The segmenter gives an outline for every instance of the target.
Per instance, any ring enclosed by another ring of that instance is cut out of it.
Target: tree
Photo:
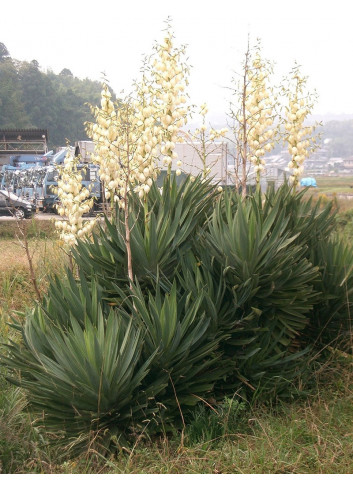
[[[65,145],[67,140],[74,141],[82,140],[86,138],[84,123],[92,118],[88,104],[99,104],[101,83],[87,79],[82,80],[73,76],[70,70],[64,68],[58,76],[51,71],[44,73],[40,68],[38,61],[24,62],[18,61],[11,58],[5,45],[0,42],[0,127],[7,128],[16,128],[39,127],[49,129],[49,141],[52,147]]]
[[[342,121],[335,120],[328,122],[324,125],[323,130],[322,138],[325,144],[325,149],[328,149],[328,157],[343,157],[341,158],[350,157],[353,155],[353,120]]]
[[[46,75],[40,71],[38,63],[35,60],[29,63],[27,62],[22,62],[19,69],[19,77],[22,91],[23,103],[31,123],[35,127],[44,128],[48,128],[50,134],[55,132],[57,104],[56,101],[56,94],[53,85]]]
[[[17,70],[15,65],[11,58],[2,58],[0,65],[0,127],[9,128],[28,127],[30,124],[30,119],[27,114],[23,99],[22,89]]]
[[[20,62],[18,77],[21,88],[21,95],[27,116],[32,126],[48,128],[50,138],[50,143],[54,146],[65,146],[66,140],[75,141],[86,139],[84,122],[90,119],[90,110],[87,103],[99,103],[100,83],[86,79],[81,80],[68,74],[64,69],[65,75],[57,75],[51,72],[45,73],[41,72],[37,64],[33,62]]]
[[[0,62],[4,60],[9,58],[10,56],[10,54],[7,48],[4,44],[0,42]]]
[[[73,75],[71,71],[69,69],[65,68],[60,72],[60,74],[58,75],[63,76],[70,76],[72,77]]]

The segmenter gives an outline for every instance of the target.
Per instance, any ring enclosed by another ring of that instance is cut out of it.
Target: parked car
[[[32,216],[35,211],[35,206],[30,202],[22,198],[17,196],[13,193],[9,191],[5,190],[0,190],[0,215],[12,215],[18,219],[29,218]]]

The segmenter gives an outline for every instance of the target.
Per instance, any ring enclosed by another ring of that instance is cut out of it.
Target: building
[[[178,159],[173,160],[172,165],[172,170],[174,171],[178,169],[177,162],[179,159],[182,163],[181,170],[185,173],[196,176],[203,172],[204,166],[202,156],[203,152],[201,143],[195,142],[189,143],[176,143],[174,151],[178,154]],[[205,152],[206,154],[206,168],[209,168],[208,176],[213,178],[212,179],[215,183],[226,184],[227,180],[227,159],[228,145],[224,142],[214,142],[207,144]],[[160,159],[160,168],[164,170],[163,163],[163,155]]]
[[[48,131],[45,129],[0,129],[0,168],[4,165],[9,163],[11,155],[12,156],[27,154],[34,155],[42,155],[48,152],[47,142],[48,140]]]
[[[291,173],[288,169],[285,169],[275,165],[266,163],[265,168],[261,173],[260,183],[261,189],[264,193],[270,187],[278,188],[287,180],[288,180]],[[235,185],[235,166],[228,166],[227,179],[227,185]],[[256,177],[255,173],[250,166],[247,178],[247,185],[254,187],[256,186]]]
[[[353,172],[353,156],[345,159],[344,159],[342,167],[342,170],[346,172]]]

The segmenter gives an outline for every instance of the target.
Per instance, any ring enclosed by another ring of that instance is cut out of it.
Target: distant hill
[[[324,124],[331,121],[346,121],[353,120],[353,114],[341,113],[326,113],[322,114],[312,114],[311,119],[318,121],[322,121]]]
[[[328,152],[328,157],[340,157],[345,158],[353,156],[353,115],[350,120],[333,120],[326,122],[322,128],[321,127],[322,136],[321,140],[322,144]]]
[[[317,132],[321,134],[321,146],[327,150],[327,158],[336,157],[346,158],[353,156],[353,114],[341,114],[327,113],[325,114],[314,114],[308,119],[308,123],[318,122],[322,122],[323,125],[318,128]],[[225,115],[220,113],[215,114],[211,114],[210,120],[211,119],[213,127],[218,128],[225,127],[227,124],[227,119]],[[282,148],[281,145],[277,145],[272,154],[276,154],[280,152]],[[193,128],[197,127],[197,124],[190,123],[190,127]]]
[[[74,76],[71,71],[65,68],[59,74],[55,74],[51,71],[43,72],[36,60],[29,62],[12,59],[4,44],[0,43],[0,128],[4,129],[23,128],[44,128],[48,129],[49,138],[48,142],[51,149],[65,145],[67,140],[74,141],[87,139],[84,126],[84,121],[93,120],[88,104],[96,105],[100,103],[101,82],[86,79],[82,80]]]

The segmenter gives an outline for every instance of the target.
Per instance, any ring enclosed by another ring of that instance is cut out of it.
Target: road
[[[62,220],[63,218],[53,213],[48,213],[38,212],[34,214],[34,218],[37,220],[50,220],[56,218],[54,219]],[[16,219],[15,217],[6,215],[0,215],[0,222],[6,222],[15,221]],[[84,217],[85,220],[93,219],[95,217],[90,217],[86,216],[88,217]]]

